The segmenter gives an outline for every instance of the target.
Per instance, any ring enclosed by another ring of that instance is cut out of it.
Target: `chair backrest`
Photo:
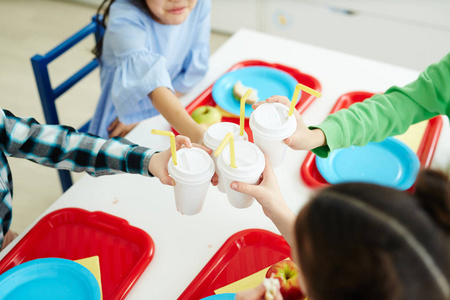
[[[104,28],[100,25],[101,21],[101,16],[94,15],[89,24],[58,45],[44,55],[37,54],[32,57],[31,61],[45,118],[47,124],[60,124],[55,101],[59,97],[67,91],[92,71],[99,66],[98,59],[95,58],[55,88],[52,88],[48,70],[48,65],[57,58],[90,35],[94,33],[96,42],[100,40],[104,33]],[[72,181],[69,171],[59,171],[63,191],[65,191],[72,185]],[[78,131],[86,132],[89,126],[89,121],[81,127]]]

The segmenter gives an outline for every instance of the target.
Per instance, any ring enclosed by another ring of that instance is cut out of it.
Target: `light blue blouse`
[[[150,16],[146,7],[142,7],[131,2],[134,0],[116,0],[111,6],[107,28],[104,36],[100,71],[101,81],[101,95],[88,132],[106,138],[108,137],[107,127],[118,117],[121,122],[127,124],[138,122],[158,114],[157,110],[153,106],[148,94],[158,87],[167,87],[173,91],[186,92],[202,79],[207,71],[209,56],[210,22],[211,0],[199,0],[196,6],[191,12],[186,21],[179,25],[165,25],[155,22]]]

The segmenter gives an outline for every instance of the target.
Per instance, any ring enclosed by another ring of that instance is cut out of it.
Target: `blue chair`
[[[92,71],[99,66],[98,59],[94,59],[79,70],[55,88],[52,88],[48,71],[48,64],[53,61],[78,43],[88,36],[94,33],[96,41],[100,40],[104,33],[104,28],[100,25],[101,21],[101,17],[96,15],[92,17],[92,22],[83,28],[54,48],[44,55],[37,54],[31,58],[32,65],[45,118],[47,124],[60,124],[55,103],[56,99],[67,91]],[[64,170],[58,170],[61,182],[62,188],[64,192],[73,184],[70,171]],[[89,121],[78,130],[85,133],[88,129],[90,121]]]

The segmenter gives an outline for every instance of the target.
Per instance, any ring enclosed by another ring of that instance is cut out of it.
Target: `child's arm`
[[[231,188],[239,192],[247,194],[255,198],[261,205],[266,216],[270,218],[279,230],[283,237],[291,246],[294,241],[293,230],[296,216],[290,209],[285,202],[280,192],[275,173],[274,173],[270,162],[266,155],[266,166],[262,176],[261,184],[255,185],[239,182],[231,182]]]
[[[383,94],[377,94],[361,103],[357,103],[328,116],[320,125],[308,127],[303,123],[300,116],[296,114],[298,125],[297,131],[291,136],[284,141],[293,149],[311,150],[321,157],[327,157],[329,153],[335,149],[348,147],[352,145],[362,146],[371,141],[383,141],[386,137],[404,133],[411,125],[430,118],[440,114],[450,116],[450,67],[450,53],[438,63],[430,66],[413,82],[401,88],[395,86],[390,88]],[[289,105],[289,101],[286,97],[272,96],[266,102],[278,102]]]
[[[362,146],[372,141],[383,141],[386,137],[404,133],[411,125],[441,114],[450,116],[450,54],[448,54],[438,63],[430,66],[414,81],[403,87],[392,86],[383,94],[378,94],[360,103],[353,104],[347,109],[341,110],[327,117],[324,122],[317,126],[313,127],[322,130],[326,136],[327,146],[318,148],[313,150],[317,155],[325,157],[335,149],[348,147],[352,145]]]
[[[158,153],[151,149],[133,144],[126,139],[116,138],[105,140],[96,136],[77,132],[72,128],[66,126],[50,125],[41,125],[34,119],[30,118],[26,119],[18,118],[8,111],[0,110],[0,135],[2,139],[0,143],[0,150],[7,155],[30,160],[45,166],[61,169],[65,169],[78,172],[85,171],[94,176],[121,173],[132,173],[147,176],[157,176],[163,184],[173,185],[173,180],[168,176],[167,165],[171,154],[168,150]],[[193,146],[187,137],[177,136],[177,149],[184,145],[191,147]],[[211,150],[203,148],[210,152]]]
[[[193,44],[186,58],[183,62],[183,67],[181,72],[174,78],[172,83],[175,90],[179,93],[185,93],[188,91],[202,79],[206,73],[208,68],[210,49],[211,16],[211,0],[204,0],[202,1],[198,1],[195,14],[197,14],[196,18],[197,22],[192,30],[193,34]]]
[[[158,87],[149,96],[154,106],[173,127],[178,132],[191,138],[195,142],[201,144],[203,140],[204,129],[195,122],[187,112],[178,99],[170,90],[164,87]]]

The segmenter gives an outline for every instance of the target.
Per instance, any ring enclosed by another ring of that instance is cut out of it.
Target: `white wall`
[[[214,30],[230,33],[241,27],[246,27],[320,46],[369,58],[418,70],[422,70],[430,64],[437,61],[450,51],[450,0],[239,0],[212,0],[212,26]]]

